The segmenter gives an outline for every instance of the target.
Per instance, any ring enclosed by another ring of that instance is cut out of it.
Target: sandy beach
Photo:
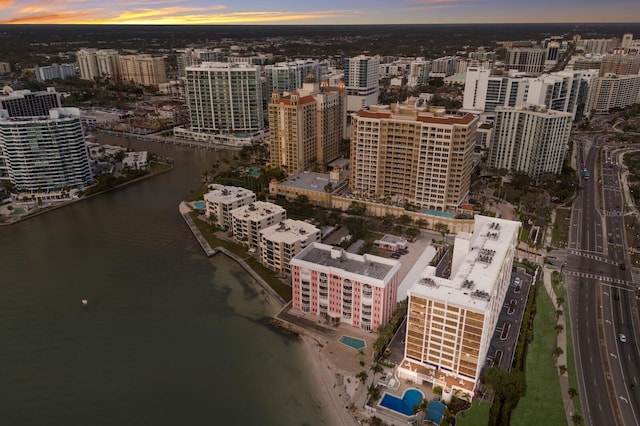
[[[332,425],[355,425],[357,424],[353,414],[350,413],[345,406],[344,398],[340,397],[338,388],[343,384],[338,382],[335,372],[330,369],[328,363],[324,361],[316,341],[311,336],[302,336],[300,341],[303,351],[304,357],[309,367],[309,370],[316,384],[316,394],[325,410],[327,417]]]

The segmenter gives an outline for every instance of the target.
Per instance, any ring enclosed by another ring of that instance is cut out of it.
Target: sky
[[[210,24],[298,25],[401,24],[491,23],[637,22],[640,18],[640,0],[347,0],[223,0],[219,2],[215,0],[0,0],[0,24],[136,24],[181,25]]]

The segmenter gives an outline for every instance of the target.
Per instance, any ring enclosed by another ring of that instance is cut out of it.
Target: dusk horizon
[[[571,0],[560,3],[530,4],[526,2],[435,0],[402,0],[391,5],[381,1],[354,1],[344,8],[344,3],[336,0],[325,0],[322,9],[314,9],[314,4],[292,6],[290,2],[274,1],[267,4],[253,0],[230,5],[220,4],[211,5],[202,0],[152,0],[118,1],[108,7],[96,0],[79,2],[72,0],[60,0],[55,2],[6,0],[0,0],[4,13],[0,24],[75,24],[178,25],[329,25],[440,24],[561,23],[629,23],[629,16],[640,16],[640,3],[628,0],[615,0],[602,4],[594,0],[583,1]]]

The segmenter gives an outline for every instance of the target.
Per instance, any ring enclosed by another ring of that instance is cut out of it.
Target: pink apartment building
[[[359,255],[345,252],[343,249],[315,242],[309,245],[292,259],[290,263],[292,276],[293,308],[303,312],[319,316],[327,316],[334,321],[348,324],[369,331],[376,332],[380,326],[388,322],[396,306],[396,295],[399,282],[398,275],[400,263],[395,260],[367,254]]]

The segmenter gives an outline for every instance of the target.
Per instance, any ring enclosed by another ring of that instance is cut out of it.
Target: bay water
[[[152,151],[175,160],[174,170],[10,226],[0,226],[0,425],[313,425],[328,424],[304,367],[305,363],[298,344],[264,326],[261,320],[274,311],[251,284],[251,277],[235,263],[220,254],[209,259],[202,252],[178,212],[178,203],[199,187],[202,173],[217,160],[231,158],[235,153],[196,150],[100,136],[100,143],[127,143],[131,149]],[[81,299],[88,299],[88,309],[83,309]]]

